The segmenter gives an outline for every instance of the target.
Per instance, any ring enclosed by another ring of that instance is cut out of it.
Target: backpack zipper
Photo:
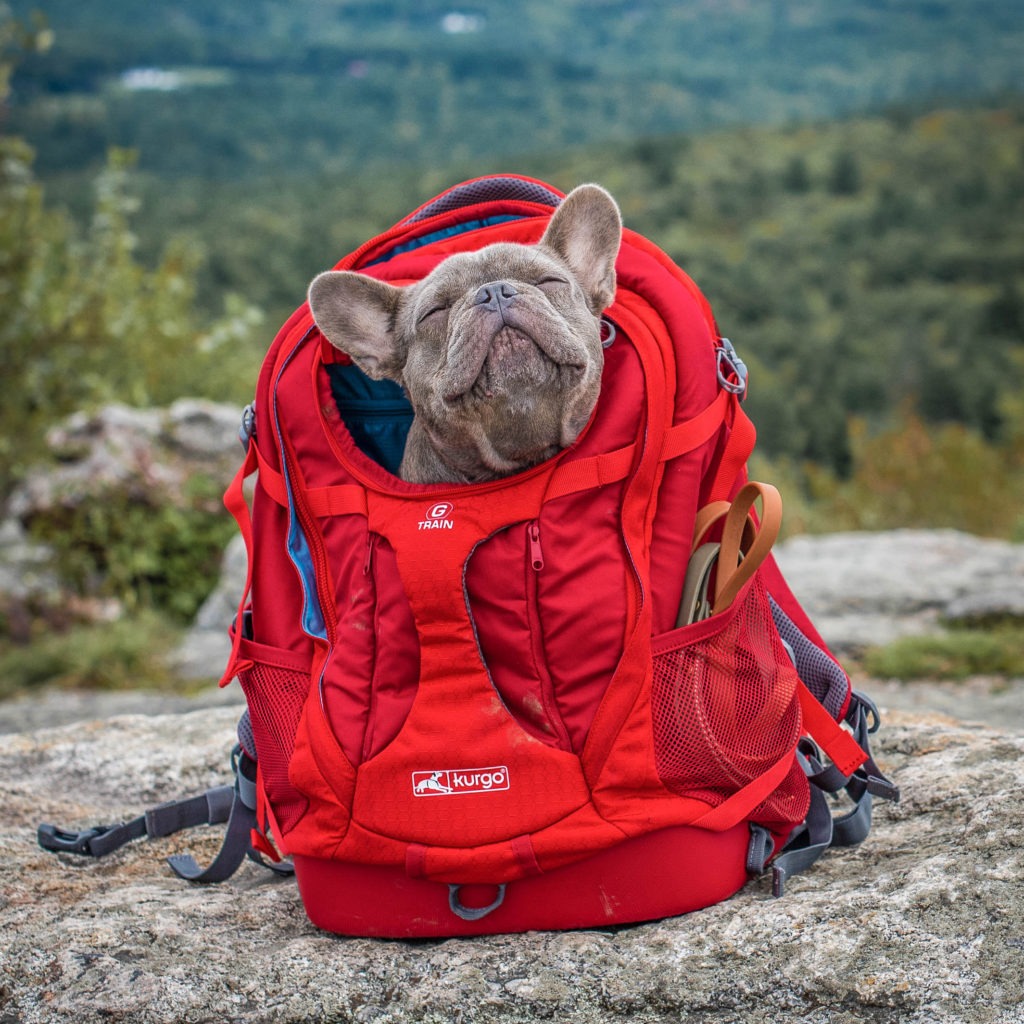
[[[541,541],[540,525],[538,520],[532,520],[526,524],[527,556],[533,579],[527,598],[531,648],[538,675],[540,702],[556,748],[572,751],[572,744],[568,732],[561,718],[554,692],[554,682],[548,669],[541,628],[538,587],[540,575],[545,565]]]
[[[530,563],[533,570],[539,572],[544,568],[544,564],[543,553],[541,543],[539,522],[535,520],[529,523],[527,527],[527,535],[528,539]]]

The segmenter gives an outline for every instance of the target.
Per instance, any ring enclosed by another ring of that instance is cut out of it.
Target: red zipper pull
[[[527,531],[530,560],[532,567],[535,571],[541,571],[544,567],[544,561],[541,545],[539,524],[537,521],[533,521],[528,524]]]
[[[364,575],[369,575],[371,571],[374,545],[374,534],[368,534],[366,557],[363,570]]]

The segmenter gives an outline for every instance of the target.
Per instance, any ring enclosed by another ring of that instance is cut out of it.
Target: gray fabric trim
[[[812,693],[833,717],[838,719],[846,702],[849,689],[849,681],[841,666],[821,648],[815,644],[798,628],[773,599],[769,597],[773,618],[780,637],[790,653],[800,678]]]
[[[243,712],[237,726],[237,733],[238,741],[242,749],[253,761],[257,760],[257,749],[249,711],[247,707]]]
[[[433,216],[471,205],[498,200],[518,200],[556,206],[560,204],[561,197],[541,185],[511,177],[498,176],[466,183],[451,189],[405,220],[401,224],[413,224]]]

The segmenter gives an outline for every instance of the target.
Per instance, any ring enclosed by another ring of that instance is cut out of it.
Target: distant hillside
[[[472,161],[432,170],[397,168],[387,174],[317,175],[288,185],[193,182],[185,192],[169,195],[152,175],[139,178],[144,203],[136,227],[150,255],[185,224],[206,247],[208,259],[199,294],[212,311],[233,290],[269,312],[269,331],[301,301],[310,278],[450,184],[476,174],[505,169],[541,177],[566,190],[582,180],[597,180],[612,190],[621,203],[627,224],[654,239],[694,276],[714,304],[721,327],[738,345],[758,381],[750,399],[765,451],[811,459],[844,471],[850,459],[848,419],[852,414],[879,421],[909,400],[931,422],[960,422],[995,440],[1006,428],[1008,406],[1024,387],[1024,104],[1006,108],[853,119],[787,128],[733,129],[693,136],[674,136],[525,158],[504,166]]]
[[[56,47],[18,67],[6,124],[37,146],[36,170],[50,206],[69,205],[82,222],[93,213],[92,189],[109,143],[136,146],[139,162],[126,187],[141,203],[124,243],[144,266],[156,266],[169,241],[184,235],[191,247],[171,253],[170,269],[204,251],[206,260],[194,283],[198,319],[216,320],[232,293],[244,300],[226,310],[240,370],[224,366],[215,380],[236,380],[242,393],[275,326],[301,301],[311,276],[454,181],[502,169],[537,175],[565,189],[582,180],[599,180],[617,195],[628,223],[657,241],[698,280],[755,374],[750,401],[765,452],[847,472],[856,459],[853,416],[875,428],[912,409],[930,424],[959,423],[986,443],[1024,453],[1024,100],[1016,93],[1024,44],[1024,5],[1017,0],[730,0],[527,0],[523,3],[347,0],[231,0],[142,6],[131,0],[41,0],[56,31]],[[248,306],[266,310],[269,327],[254,331]],[[161,357],[186,367],[167,344]]]
[[[291,0],[177,0],[172,4],[141,4],[134,0],[11,0],[17,15],[41,8],[57,35],[51,53],[25,62],[17,76],[7,124],[35,145],[43,175],[97,167],[110,145],[137,148],[142,167],[165,179],[180,176],[222,180],[328,172],[339,176],[369,165],[448,165],[454,160],[489,160],[592,143],[737,124],[826,118],[906,100],[976,98],[1019,85],[1024,39],[1024,5],[1017,0],[526,0],[520,4],[494,0]]]

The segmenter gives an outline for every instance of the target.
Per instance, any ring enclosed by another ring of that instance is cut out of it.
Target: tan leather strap
[[[691,553],[696,552],[713,526],[727,515],[731,507],[728,501],[723,500],[710,503],[699,510],[696,518]],[[752,543],[756,534],[757,526],[753,517],[748,515],[748,520],[744,528],[742,547],[743,551]]]
[[[730,502],[723,500],[713,502],[699,509],[696,516],[691,549],[691,553],[696,551],[701,545],[711,528],[727,514],[730,508]]]
[[[769,554],[779,534],[782,520],[782,499],[777,489],[769,484],[751,481],[738,492],[725,518],[718,565],[713,613],[717,614],[727,608]],[[756,501],[761,498],[762,511],[753,541],[745,546],[744,538],[748,531],[748,522]]]

